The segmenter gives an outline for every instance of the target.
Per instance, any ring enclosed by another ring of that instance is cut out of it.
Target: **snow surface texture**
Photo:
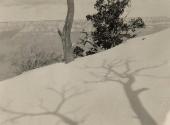
[[[170,90],[169,92],[170,84],[169,85],[170,77],[170,46],[169,39],[170,29],[169,29],[156,34],[130,40],[121,45],[107,51],[96,54],[88,57],[80,58],[69,64],[65,64],[61,63],[52,65],[46,67],[33,70],[11,79],[0,82],[0,124],[7,125],[85,125],[161,125],[170,125],[169,121],[169,117],[167,114],[170,109]]]
[[[169,112],[166,117],[164,124],[165,125],[170,125],[170,112]]]

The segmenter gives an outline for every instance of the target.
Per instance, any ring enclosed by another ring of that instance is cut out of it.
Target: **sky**
[[[66,5],[66,0],[0,0],[0,21],[13,21],[34,20],[49,20],[64,19],[66,15],[67,6]],[[170,17],[170,0],[132,0],[131,8],[128,10],[129,16],[156,16],[166,16]],[[85,19],[86,14],[91,14],[95,12],[93,8],[93,6],[95,2],[95,0],[75,0],[75,19]]]

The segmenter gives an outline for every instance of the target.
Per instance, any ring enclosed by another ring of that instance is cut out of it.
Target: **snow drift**
[[[120,125],[163,125],[165,117],[170,108],[170,93],[169,89],[170,85],[169,83],[170,79],[170,65],[169,61],[170,57],[169,43],[170,35],[169,37],[170,29],[169,29],[156,34],[130,40],[121,45],[107,51],[99,53],[98,54],[78,59],[68,65],[61,63],[52,65],[24,73],[21,75],[5,81],[0,82],[0,124],[13,125],[15,124],[20,125],[60,125]]]

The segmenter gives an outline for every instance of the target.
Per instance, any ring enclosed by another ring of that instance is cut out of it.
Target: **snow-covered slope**
[[[170,84],[169,85],[170,77],[170,43],[169,39],[170,29],[169,29],[153,35],[132,39],[121,45],[107,51],[96,54],[96,55],[80,58],[69,64],[65,64],[61,63],[52,65],[42,68],[27,72],[14,78],[0,82],[0,123],[8,125],[60,125],[137,125],[163,125],[165,117],[170,108],[170,90],[169,92]]]

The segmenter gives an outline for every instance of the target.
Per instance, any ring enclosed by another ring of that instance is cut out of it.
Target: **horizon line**
[[[35,19],[29,20],[30,19],[26,20],[14,20],[4,21],[0,21],[0,23],[4,23],[17,22],[38,22],[43,21],[41,22],[45,21],[43,22],[48,21],[63,21],[66,19],[37,19],[33,20]],[[159,18],[157,17],[162,18],[166,18],[170,19],[170,17],[166,16],[141,16],[141,18]],[[74,21],[84,21],[87,19],[74,19]],[[135,17],[139,17],[137,16],[132,16],[130,17],[129,18]]]

